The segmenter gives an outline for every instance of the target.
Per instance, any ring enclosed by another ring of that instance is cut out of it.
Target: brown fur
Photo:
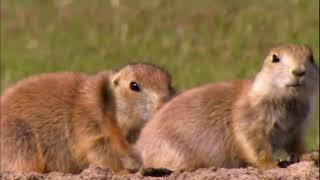
[[[5,91],[1,97],[1,171],[7,170],[28,172],[29,171],[45,172],[56,171],[77,173],[92,164],[99,165],[117,171],[125,169],[129,171],[137,171],[141,165],[141,159],[127,140],[136,141],[131,138],[137,130],[142,127],[152,113],[171,97],[171,79],[167,72],[155,66],[141,63],[128,65],[115,72],[109,71],[103,72],[96,75],[88,75],[73,73],[55,73],[33,76],[21,81]],[[129,85],[133,80],[141,87],[139,92],[132,91]]]
[[[283,45],[272,49],[265,61],[263,67],[254,80],[241,80],[209,84],[189,90],[174,98],[159,110],[147,124],[142,131],[136,145],[141,154],[145,167],[161,168],[168,168],[172,170],[185,169],[192,169],[211,166],[232,168],[241,167],[249,163],[258,167],[266,169],[276,167],[276,163],[272,157],[274,151],[282,149],[299,157],[304,151],[303,139],[306,122],[309,114],[311,97],[317,88],[319,77],[318,68],[312,62],[312,51],[305,46],[295,45]],[[291,73],[298,69],[306,70],[305,75],[299,77]],[[280,56],[280,62],[276,63],[272,62],[272,55]],[[292,86],[298,82],[303,85],[296,87]]]

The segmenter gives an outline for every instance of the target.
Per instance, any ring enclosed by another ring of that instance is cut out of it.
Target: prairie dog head
[[[269,96],[276,97],[297,97],[305,98],[313,95],[318,88],[319,84],[319,68],[315,65],[312,50],[308,47],[304,45],[298,45],[292,44],[290,45],[284,45],[278,46],[272,49],[269,53],[264,62],[262,69],[258,74],[256,78],[254,83],[253,90],[256,94]]]
[[[112,77],[112,86],[114,93],[116,101],[116,114],[120,128],[121,128],[125,136],[130,135],[130,132],[141,129],[144,124],[156,110],[160,108],[166,101],[168,101],[173,93],[173,90],[171,84],[171,78],[167,71],[163,70],[163,69],[151,64],[137,63],[139,64],[131,64],[127,65],[115,72],[115,73]]]

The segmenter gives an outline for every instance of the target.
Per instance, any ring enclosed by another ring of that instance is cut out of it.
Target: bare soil
[[[29,173],[22,173],[4,172],[0,175],[0,179],[7,180],[19,179],[24,180],[37,180],[46,179],[57,180],[62,179],[67,180],[80,179],[78,180],[87,179],[96,180],[119,179],[146,180],[179,179],[179,180],[186,179],[192,179],[196,180],[203,179],[235,179],[240,180],[244,179],[248,180],[263,179],[283,179],[306,180],[319,179],[319,153],[317,153],[317,157],[311,160],[307,161],[302,161],[298,163],[294,163],[285,168],[280,168],[268,170],[262,170],[252,167],[242,168],[236,169],[214,168],[216,167],[198,169],[194,171],[180,171],[174,172],[169,175],[163,177],[159,177],[145,176],[147,173],[144,171],[134,174],[128,175],[120,175],[116,174],[109,170],[99,167],[91,166],[79,174],[62,173],[56,172],[52,172],[47,174]],[[168,173],[167,171],[164,172]]]

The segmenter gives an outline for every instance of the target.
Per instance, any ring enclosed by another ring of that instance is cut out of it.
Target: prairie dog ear
[[[118,73],[114,73],[111,77],[111,83],[112,87],[117,87],[119,84],[120,78],[120,74]]]

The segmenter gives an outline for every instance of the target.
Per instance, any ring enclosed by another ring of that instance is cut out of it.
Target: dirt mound
[[[110,171],[101,168],[92,166],[85,170],[80,174],[74,174],[62,173],[54,172],[46,174],[30,173],[19,173],[5,172],[1,174],[1,179],[5,180],[10,179],[25,179],[29,180],[48,179],[53,179],[51,180],[60,179],[80,179],[95,179],[99,180],[112,179],[134,179],[132,180],[145,179],[143,180],[152,179],[154,180],[159,179],[192,179],[196,180],[201,179],[319,179],[319,167],[313,162],[302,161],[304,162],[296,163],[291,165],[286,168],[281,168],[263,171],[252,167],[236,169],[227,169],[223,168],[219,169],[213,167],[206,169],[199,169],[195,171],[175,172],[168,176],[164,177],[158,177],[142,176],[141,173],[136,173],[136,174],[123,176],[117,175]]]

